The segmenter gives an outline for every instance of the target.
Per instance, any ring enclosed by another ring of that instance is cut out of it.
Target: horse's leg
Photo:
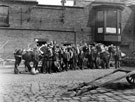
[[[34,61],[34,66],[35,70],[38,70],[38,61]]]
[[[25,72],[28,72],[28,67],[26,65],[26,61],[24,61]]]
[[[19,73],[19,69],[18,68],[21,62],[21,57],[16,57],[15,55],[15,60],[14,69],[14,73],[17,74]]]
[[[31,71],[31,67],[29,63],[31,63],[27,61],[25,62],[26,66],[27,67],[29,72]]]

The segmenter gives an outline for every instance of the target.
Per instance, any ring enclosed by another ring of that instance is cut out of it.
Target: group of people
[[[115,63],[114,65],[116,69],[120,67],[121,53],[119,46],[114,46],[113,44],[108,46],[106,46],[103,44],[99,43],[95,43],[89,44],[85,43],[82,45],[77,44],[76,46],[71,44],[63,45],[62,46],[56,43],[52,42],[44,44],[42,46],[38,46],[35,48],[28,51],[34,52],[32,56],[33,56],[32,59],[34,59],[33,63],[38,62],[32,67],[34,67],[42,73],[48,73],[65,71],[72,70],[81,69],[81,71],[84,67],[85,66],[90,69],[109,68],[110,66],[110,61],[113,59]],[[29,71],[31,70],[29,65],[28,63],[31,60],[27,61],[28,59],[27,57],[25,60],[25,65],[28,67],[29,67]],[[40,67],[38,67],[38,63],[39,61],[42,62]],[[18,53],[13,54],[16,56],[17,54]],[[20,64],[16,64],[14,65],[19,65]],[[17,59],[16,62],[14,63],[17,63]],[[18,68],[16,66],[14,67]],[[26,54],[29,55],[31,54]],[[27,65],[26,63],[27,62]]]
[[[39,47],[38,49],[42,54],[43,57],[42,62],[41,72],[46,73],[48,73],[60,71],[65,71],[69,70],[82,69],[84,68],[84,64],[87,68],[93,69],[98,68],[96,69],[103,68],[109,68],[110,66],[110,60],[113,59],[115,63],[115,68],[119,68],[120,67],[121,51],[119,47],[120,46],[109,45],[111,46],[105,46],[104,44],[98,43],[89,44],[85,43],[83,45],[79,45],[75,46],[68,44],[64,46],[61,46],[55,43],[47,43],[49,44],[45,44]]]

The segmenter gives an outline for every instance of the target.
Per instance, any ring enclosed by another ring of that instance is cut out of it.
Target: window
[[[106,26],[109,27],[116,27],[117,21],[117,11],[115,10],[110,10],[106,11]]]
[[[120,10],[109,10],[107,11],[106,12],[106,32],[107,34],[111,33],[112,34],[117,34],[115,33],[120,34],[121,26],[121,14]]]
[[[101,34],[102,32],[103,34],[103,30],[104,20],[104,15],[103,11],[98,11],[97,14],[97,18],[96,22],[97,20],[96,24],[97,28],[97,33]]]
[[[111,33],[112,34],[116,34],[116,30],[117,18],[117,14],[116,10],[109,10],[107,11],[106,12],[106,32],[107,34]]]
[[[103,27],[104,23],[104,15],[103,11],[98,11],[97,14],[97,26],[99,27]]]
[[[9,27],[9,7],[4,5],[0,5],[0,27]]]

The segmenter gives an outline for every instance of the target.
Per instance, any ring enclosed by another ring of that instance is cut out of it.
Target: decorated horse
[[[21,73],[18,68],[22,60],[24,60],[24,64],[26,68],[27,67],[29,72],[33,72],[31,73],[34,74],[38,73],[38,63],[41,57],[39,53],[36,49],[26,51],[22,49],[16,49],[14,53],[15,62],[14,67],[14,73],[17,74]],[[30,65],[30,63],[33,63],[33,66]],[[33,68],[35,69],[32,69]]]
[[[95,69],[104,68],[102,69],[106,68],[109,68],[110,54],[108,51],[108,50],[105,45],[101,44],[102,43],[98,43],[94,45],[92,45],[90,46],[89,51],[88,59],[89,67],[93,69],[94,69],[97,68]]]
[[[97,47],[97,51],[99,55],[100,60],[99,58],[100,61],[101,67],[101,68],[106,69],[110,67],[109,65],[110,59],[110,52],[109,54],[107,46],[104,45],[99,43],[98,45],[97,43],[96,49]]]
[[[114,60],[115,64],[114,62],[115,66],[115,68],[120,68],[120,66],[121,58],[125,56],[125,54],[120,50],[119,46],[109,46],[109,51],[111,55],[111,56]]]
[[[120,46],[113,46],[115,45],[106,46],[101,44],[100,43],[97,47],[99,55],[100,55],[101,67],[104,68],[110,68],[110,60],[113,59],[115,63],[115,68],[120,68],[120,62],[122,55],[122,53],[119,47]]]
[[[39,49],[39,50],[42,54],[42,62],[41,73],[51,73],[52,72],[53,62],[53,51],[52,46],[48,45],[50,44],[44,44],[46,45],[42,45]]]

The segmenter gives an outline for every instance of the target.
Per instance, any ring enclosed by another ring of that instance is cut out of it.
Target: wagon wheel
[[[133,85],[135,85],[135,74],[131,75],[126,77],[126,78],[129,83]]]

